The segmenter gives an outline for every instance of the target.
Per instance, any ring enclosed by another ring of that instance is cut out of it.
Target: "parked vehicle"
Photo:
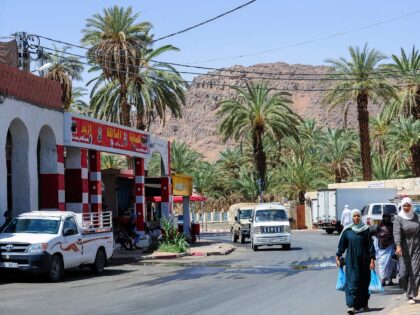
[[[78,213],[59,211],[34,211],[24,213],[13,219],[0,235],[0,268],[43,273],[47,274],[50,280],[54,282],[60,280],[65,269],[86,265],[90,266],[93,272],[97,274],[102,274],[106,265],[113,253],[114,242],[113,237],[111,212],[85,213]]]
[[[251,246],[253,251],[257,251],[259,246],[266,246],[281,245],[285,250],[290,250],[291,246],[291,229],[290,224],[285,207],[278,204],[266,203],[268,204],[259,204],[255,206],[252,213],[251,226]]]
[[[420,214],[420,202],[413,202],[414,212],[418,214],[419,216]]]
[[[382,217],[384,213],[387,213],[391,215],[391,217],[395,216],[398,212],[397,207],[395,204],[391,203],[372,203],[363,207],[361,211],[362,218],[362,222],[370,226],[371,225],[377,225],[382,221]]]
[[[336,230],[339,234],[342,231],[341,218],[345,203],[349,205],[351,209],[357,208],[360,209],[367,204],[377,202],[386,202],[394,198],[397,194],[396,188],[338,188],[336,189],[326,189],[317,191],[317,200],[316,219],[318,228],[325,230],[328,234],[332,234]]]
[[[229,211],[229,219],[231,238],[234,243],[239,239],[241,243],[244,243],[246,238],[250,238],[251,219],[253,208],[256,204],[254,203],[241,203],[235,204],[230,206]]]

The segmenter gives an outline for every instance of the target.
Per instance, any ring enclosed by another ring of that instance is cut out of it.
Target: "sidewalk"
[[[388,307],[379,313],[379,314],[388,315],[419,315],[420,313],[420,295],[417,296],[417,300],[415,305],[412,305],[408,304],[408,301],[406,297],[405,292],[404,294],[396,296],[393,301],[390,307]]]
[[[188,256],[202,256],[223,255],[227,255],[234,251],[236,248],[233,244],[215,242],[208,240],[198,240],[192,244],[186,253],[173,253],[154,251],[149,253],[143,252],[143,250],[138,249],[130,251],[130,250],[121,249],[115,250],[113,256],[111,264],[118,264],[131,263],[143,260],[162,259],[171,259],[183,257]]]

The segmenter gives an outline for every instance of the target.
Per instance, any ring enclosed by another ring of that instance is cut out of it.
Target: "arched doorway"
[[[57,179],[57,152],[56,139],[53,131],[50,126],[46,125],[41,128],[38,139],[37,146],[37,162],[38,184],[38,209],[56,209],[58,204]]]
[[[13,216],[32,210],[30,208],[30,189],[29,166],[28,158],[29,146],[29,136],[28,131],[24,123],[20,119],[16,118],[11,123],[8,130],[6,142],[6,149],[7,179],[8,192],[7,193],[7,208],[12,211]]]

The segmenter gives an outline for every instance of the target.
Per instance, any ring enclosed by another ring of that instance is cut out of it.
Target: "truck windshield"
[[[255,217],[255,221],[258,222],[262,222],[279,221],[283,221],[287,220],[287,216],[284,210],[258,210],[256,213]]]
[[[59,229],[60,223],[60,219],[55,220],[51,219],[44,219],[22,218],[15,218],[7,227],[2,233],[25,233],[48,234],[57,234]]]
[[[395,205],[384,205],[383,207],[383,211],[384,215],[385,213],[393,215],[396,215],[397,213],[397,209]]]
[[[239,213],[239,219],[250,219],[252,215],[252,210],[250,209],[246,209],[248,210],[240,210]]]

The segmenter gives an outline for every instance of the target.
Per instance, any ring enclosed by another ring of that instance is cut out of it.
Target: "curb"
[[[221,251],[207,252],[193,252],[189,254],[192,256],[210,256],[223,255],[227,255],[233,252],[236,248],[237,247],[232,247],[232,248],[225,250]]]

